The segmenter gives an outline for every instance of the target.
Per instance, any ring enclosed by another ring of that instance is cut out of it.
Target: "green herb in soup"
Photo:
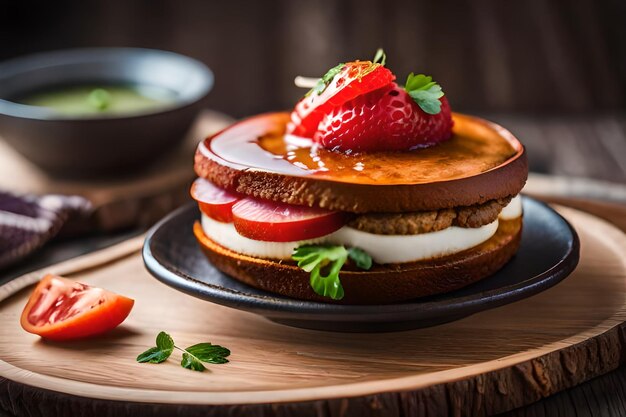
[[[111,94],[107,90],[100,88],[96,88],[90,92],[87,98],[88,103],[94,108],[101,110],[105,110],[111,106],[112,101]]]
[[[60,113],[70,116],[78,116],[111,115],[145,113],[168,105],[174,102],[176,93],[163,88],[143,86],[115,85],[100,86],[66,86],[33,93],[22,97],[16,101],[23,104],[50,108]]]

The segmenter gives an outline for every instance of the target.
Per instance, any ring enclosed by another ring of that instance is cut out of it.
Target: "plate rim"
[[[420,321],[439,317],[466,316],[526,298],[543,291],[557,284],[570,275],[579,262],[580,242],[577,232],[567,220],[547,204],[531,197],[522,194],[522,200],[541,206],[549,211],[551,215],[556,216],[565,224],[572,237],[568,250],[559,261],[544,271],[518,283],[451,299],[420,302],[416,301],[388,304],[358,305],[348,305],[307,301],[278,296],[271,294],[252,294],[204,282],[179,270],[172,270],[159,262],[153,254],[150,246],[154,236],[162,227],[173,219],[192,209],[196,204],[190,203],[170,213],[147,231],[142,251],[143,262],[149,273],[159,281],[173,288],[200,299],[229,307],[262,315],[274,319],[283,318],[298,321],[323,321],[329,319],[344,322],[377,322],[400,321],[396,317],[413,313],[411,317],[404,317],[408,321]]]

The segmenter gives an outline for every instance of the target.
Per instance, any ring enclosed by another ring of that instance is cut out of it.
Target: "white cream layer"
[[[289,242],[271,242],[254,240],[240,235],[236,230],[233,223],[225,223],[217,221],[209,217],[202,213],[201,224],[205,235],[215,242],[224,247],[238,253],[264,258],[281,259],[289,259],[295,248],[306,243],[318,243],[327,242],[328,235],[313,240]]]
[[[499,215],[499,218],[505,220],[509,220],[517,218],[521,216],[523,211],[522,204],[522,200],[520,194],[512,198],[508,205],[503,208]]]
[[[331,234],[313,240],[290,242],[270,242],[254,240],[241,236],[235,229],[233,223],[224,223],[214,220],[203,214],[201,222],[204,233],[215,242],[235,252],[257,257],[275,259],[289,259],[295,248],[305,243],[330,243],[358,247],[370,254],[375,262],[381,264],[410,262],[457,253],[475,246],[491,238],[495,233],[498,227],[498,220],[478,228],[463,228],[454,226],[435,232],[413,235],[380,235],[365,232],[346,226]],[[513,219],[522,216],[521,197],[517,196],[501,211],[499,218],[504,219]]]

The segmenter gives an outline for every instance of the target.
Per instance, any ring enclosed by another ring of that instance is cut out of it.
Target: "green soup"
[[[76,86],[68,86],[45,90],[25,95],[14,101],[23,104],[50,108],[62,114],[70,116],[89,116],[131,114],[144,113],[168,106],[175,101],[176,95],[173,91],[158,87],[147,86],[115,85],[98,86],[92,85],[80,85]]]

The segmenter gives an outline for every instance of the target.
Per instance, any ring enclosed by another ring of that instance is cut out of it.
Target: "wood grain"
[[[9,145],[0,140],[0,189],[17,193],[81,195],[92,204],[92,212],[89,219],[85,219],[82,227],[92,232],[96,230],[112,231],[127,227],[147,227],[188,200],[188,187],[195,175],[193,171],[193,157],[198,140],[221,129],[232,122],[231,118],[220,113],[205,110],[197,119],[179,148],[153,165],[128,176],[98,180],[76,179],[71,180],[50,177],[13,150]]]
[[[37,395],[68,405],[78,402],[89,409],[106,403],[108,411],[128,416],[140,406],[106,402],[113,399],[151,403],[211,404],[213,415],[382,415],[487,415],[521,406],[615,369],[622,361],[623,322],[626,318],[626,236],[614,227],[590,215],[565,208],[559,209],[578,229],[582,241],[581,264],[569,279],[538,296],[435,328],[388,334],[338,334],[294,329],[277,325],[257,316],[206,303],[168,289],[147,275],[136,252],[140,239],[48,269],[134,297],[138,304],[123,327],[103,339],[69,344],[50,344],[22,331],[16,321],[26,297],[26,290],[9,296],[41,274],[31,274],[0,288],[1,293],[10,297],[0,304],[0,359],[0,376],[16,382],[3,381],[4,386],[25,394],[29,389],[20,383],[38,387]],[[233,351],[231,364],[211,367],[212,373],[192,373],[182,369],[174,362],[158,365],[135,364],[134,357],[151,344],[158,330],[168,330],[183,345],[208,340],[230,347]],[[82,401],[76,396],[92,397],[102,401]],[[71,395],[59,395],[50,391],[63,391]],[[162,407],[170,413],[180,409]]]

